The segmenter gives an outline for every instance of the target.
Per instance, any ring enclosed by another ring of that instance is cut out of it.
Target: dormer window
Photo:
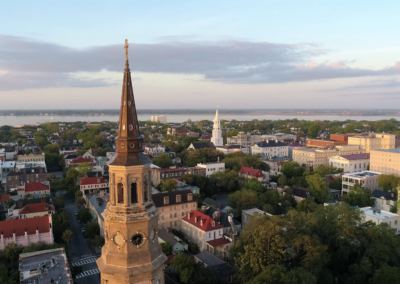
[[[169,197],[167,196],[165,197],[164,198],[164,205],[168,205],[169,203]]]
[[[197,217],[195,217],[195,223],[197,223]]]
[[[202,227],[203,225],[203,221],[202,219],[200,223],[201,225]]]
[[[212,227],[215,227],[215,221],[212,222]]]
[[[181,202],[181,195],[177,195],[176,198],[176,202],[179,203]]]
[[[193,199],[193,193],[189,193],[188,196],[188,201],[192,201]]]

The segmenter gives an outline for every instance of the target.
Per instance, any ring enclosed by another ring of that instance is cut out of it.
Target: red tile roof
[[[16,236],[25,236],[25,230],[27,230],[28,235],[36,234],[36,230],[38,227],[39,233],[48,233],[50,230],[50,216],[43,216],[41,217],[23,219],[19,219],[6,221],[0,221],[0,233],[2,233],[5,238],[13,237],[13,232],[15,231]]]
[[[264,177],[264,175],[261,170],[259,170],[243,166],[242,166],[238,173],[240,173],[257,178],[262,177]]]
[[[219,238],[221,239],[217,239],[209,241],[206,243],[213,247],[217,247],[220,246],[230,243],[232,243],[224,238]]]
[[[210,231],[220,229],[224,228],[223,227],[223,226],[215,222],[211,217],[200,212],[196,210],[192,210],[190,213],[185,216],[182,220],[204,231]],[[214,226],[213,227],[213,222],[214,222]],[[190,214],[190,219],[189,217]]]
[[[90,159],[87,159],[81,156],[80,156],[76,158],[71,161],[71,163],[91,163],[94,162]]]
[[[54,207],[53,206],[46,203],[36,203],[32,204],[29,204],[23,207],[19,212],[19,214],[24,214],[41,212],[54,211],[55,211]],[[47,204],[47,209],[45,208],[46,206]]]
[[[25,192],[29,192],[40,191],[50,190],[49,186],[47,186],[40,182],[36,182],[32,183],[26,183],[25,186]]]
[[[1,194],[0,197],[0,202],[8,202],[10,198],[10,195],[8,194]]]
[[[105,179],[102,177],[83,177],[85,178],[81,178],[80,183],[80,185],[86,185],[95,184],[99,184],[106,183]]]
[[[199,140],[209,140],[213,137],[209,135],[208,135],[204,135],[200,137]]]
[[[177,130],[176,131],[177,134],[189,133],[190,131],[187,129],[179,129]]]

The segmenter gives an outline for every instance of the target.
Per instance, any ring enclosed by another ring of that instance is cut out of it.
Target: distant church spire
[[[214,122],[211,141],[213,144],[214,142],[214,146],[223,146],[222,130],[221,129],[220,123],[218,110],[218,106],[217,105],[216,115],[213,121]]]
[[[143,139],[140,133],[134,96],[132,85],[131,75],[129,67],[128,49],[129,47],[128,40],[125,40],[125,65],[123,83],[120,110],[118,132],[118,136],[116,139],[116,154],[110,164],[113,165],[122,165],[126,166],[131,165],[137,165],[150,163],[149,159],[144,156],[142,147]]]

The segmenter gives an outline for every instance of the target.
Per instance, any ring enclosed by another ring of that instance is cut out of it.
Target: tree
[[[243,188],[243,189],[240,190],[233,193],[228,196],[228,204],[233,208],[232,211],[235,217],[237,217],[241,216],[242,210],[250,209],[256,207],[259,203],[258,194],[254,191]]]
[[[400,268],[387,265],[388,264],[383,264],[383,266],[375,272],[372,280],[371,284],[394,283],[400,283]]]
[[[79,171],[75,168],[72,168],[68,169],[68,170],[66,174],[66,178],[70,180],[70,182],[75,183],[73,182],[77,182],[76,181],[79,176]]]
[[[326,185],[327,182],[325,178],[315,174],[306,177],[306,180],[308,184],[308,191],[312,197],[314,197],[316,203],[323,203],[327,201],[331,200],[331,196],[330,196],[328,187]]]
[[[382,190],[387,191],[392,191],[398,186],[400,181],[399,177],[396,176],[392,174],[388,175],[382,174],[377,177],[378,185]]]
[[[189,252],[190,252],[195,255],[196,254],[200,253],[200,249],[198,245],[196,243],[192,242],[191,242],[188,247]]]
[[[331,166],[323,165],[319,165],[313,169],[313,173],[316,174],[320,175],[321,177],[325,177],[325,175],[329,174],[333,174],[342,173],[343,171],[343,169],[338,168]]]
[[[171,246],[169,243],[162,242],[164,243],[161,243],[162,250],[165,255],[168,256],[172,254],[173,250],[172,244]]]
[[[92,218],[92,216],[89,209],[86,208],[81,210],[78,212],[77,218],[82,222],[85,223],[89,222]]]
[[[318,135],[320,130],[320,126],[317,122],[313,122],[315,123],[312,123],[310,127],[308,129],[307,136],[312,138],[316,138]]]
[[[220,171],[216,172],[210,176],[210,180],[212,184],[213,184],[222,191],[229,192],[235,191],[235,190],[239,189],[240,185],[240,178],[238,172],[234,170],[230,170],[228,169],[224,171]]]
[[[8,208],[12,207],[15,203],[15,202],[11,197],[7,202],[7,206]]]
[[[280,175],[278,178],[278,184],[283,186],[287,184],[287,180],[285,175]]]
[[[92,245],[95,247],[100,247],[104,246],[105,242],[105,241],[104,237],[100,236],[101,235],[96,235],[92,241]]]
[[[333,180],[329,183],[329,188],[331,189],[342,190],[342,178],[340,177],[338,178],[337,178]]]
[[[305,171],[305,168],[300,166],[297,162],[288,162],[283,165],[281,169],[282,174],[286,176],[289,180],[290,179],[294,177],[298,177],[302,176]]]
[[[95,236],[100,235],[100,228],[98,223],[96,221],[95,223],[91,223],[86,225],[86,236],[94,240]]]
[[[162,154],[158,157],[153,159],[153,164],[154,164],[162,168],[168,168],[172,166],[173,164],[172,160],[168,154]]]
[[[33,195],[29,193],[27,193],[26,195],[25,193],[24,199],[32,199],[33,197]]]
[[[301,212],[307,212],[305,213],[313,212],[315,211],[318,205],[318,204],[315,203],[312,197],[308,197],[302,200],[297,204],[296,209],[297,210]]]
[[[74,238],[74,235],[72,231],[71,230],[67,230],[63,232],[62,236],[62,240],[66,242],[67,244],[68,245],[70,241]]]
[[[47,145],[43,148],[43,153],[44,151],[46,155],[49,154],[55,154],[59,155],[59,152],[61,148],[61,145],[60,145],[56,143]]]
[[[86,204],[86,202],[85,198],[81,197],[77,197],[79,198],[76,198],[75,203],[77,206],[81,207]]]
[[[162,188],[161,186],[163,192],[169,192],[173,191],[177,189],[177,182],[176,180],[171,178],[172,179],[170,179],[164,180],[166,181],[162,184]]]
[[[227,134],[229,138],[230,137],[237,136],[239,132],[238,130],[234,129],[230,130],[229,130]]]
[[[87,175],[87,173],[91,171],[91,166],[90,164],[85,162],[86,163],[81,163],[77,168],[80,177],[83,177]]]
[[[58,196],[59,197],[55,197],[54,200],[54,204],[57,209],[58,213],[59,212],[64,209],[65,205],[64,201],[62,197]]]
[[[16,243],[12,242],[9,242],[4,249],[4,254],[6,258],[10,260],[11,266],[13,266],[13,261],[18,258],[19,253],[19,249]]]
[[[0,263],[0,283],[5,284],[17,284],[17,283],[13,278],[12,280],[9,274],[8,276],[8,272],[7,268],[4,263]]]
[[[372,197],[371,192],[369,189],[360,188],[362,187],[358,184],[350,188],[350,190],[347,194],[342,196],[342,201],[347,203],[351,205],[352,206],[364,207],[369,206],[373,207],[375,204],[375,198]]]

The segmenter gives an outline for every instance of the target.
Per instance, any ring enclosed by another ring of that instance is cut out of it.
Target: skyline
[[[139,109],[189,109],[214,108],[217,104],[223,109],[301,109],[332,108],[387,109],[400,102],[400,58],[396,52],[400,44],[400,40],[393,36],[388,27],[400,22],[395,12],[400,4],[389,0],[384,7],[372,1],[356,1],[350,4],[343,1],[313,5],[313,1],[304,1],[300,4],[293,1],[248,1],[244,3],[221,1],[217,4],[210,1],[190,4],[180,0],[172,6],[156,0],[152,6],[135,1],[131,4],[126,1],[110,4],[100,0],[95,7],[89,2],[81,3],[74,1],[53,7],[48,0],[33,4],[16,1],[4,4],[6,13],[0,17],[0,24],[3,28],[0,37],[0,89],[1,109],[116,109],[123,74],[124,46],[125,37],[130,41],[130,62],[136,102]],[[22,20],[17,14],[27,15]]]

